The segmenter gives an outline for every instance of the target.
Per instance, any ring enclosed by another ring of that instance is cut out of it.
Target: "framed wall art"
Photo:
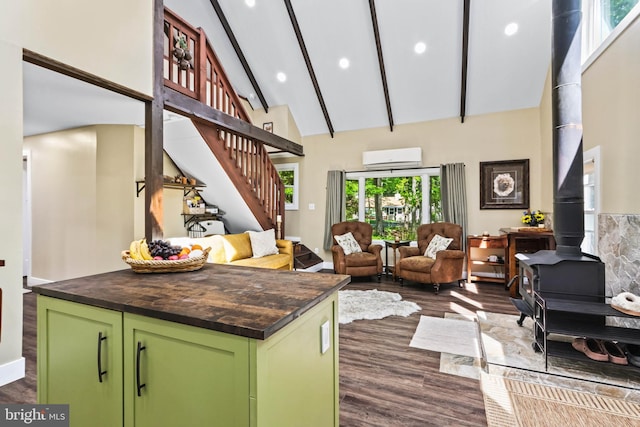
[[[265,122],[267,123],[263,123],[263,129],[268,132],[273,133],[273,122]]]
[[[485,162],[480,162],[480,209],[527,209],[529,206],[529,159],[516,160]]]

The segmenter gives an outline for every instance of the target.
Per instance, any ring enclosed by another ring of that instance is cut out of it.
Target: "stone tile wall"
[[[599,241],[598,246],[599,256],[605,264],[606,295],[615,296],[622,292],[627,291],[640,296],[640,215],[628,214],[600,214],[598,218],[598,233]],[[632,319],[624,320],[619,323],[612,319],[613,323],[620,324],[630,327],[640,328],[640,320]]]

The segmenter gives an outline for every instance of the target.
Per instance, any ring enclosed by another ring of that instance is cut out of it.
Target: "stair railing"
[[[251,124],[250,118],[239,97],[233,89],[222,66],[202,29],[193,27],[169,9],[165,8],[164,76],[165,85],[210,107]],[[197,128],[241,194],[263,228],[276,228],[276,218],[284,218],[284,187],[263,143],[239,132],[216,128],[209,123],[193,121]],[[284,231],[284,222],[280,227]]]
[[[194,28],[169,9],[165,7],[164,76],[166,85],[217,110],[250,123],[250,118],[239,97],[230,83],[224,70],[202,28]],[[183,56],[184,49],[179,46],[186,45],[188,56]]]

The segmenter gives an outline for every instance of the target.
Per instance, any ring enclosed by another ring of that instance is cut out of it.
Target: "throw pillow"
[[[425,252],[424,256],[434,259],[436,258],[436,253],[442,250],[445,250],[453,240],[452,238],[446,238],[437,234],[432,238]]]
[[[278,249],[276,245],[275,232],[274,228],[260,232],[248,231],[251,243],[251,247],[253,252],[253,258],[258,258],[279,253]]]
[[[348,255],[352,253],[357,253],[362,252],[360,246],[350,231],[342,235],[335,235],[334,237],[337,243],[341,246],[343,250],[345,255]]]
[[[251,245],[249,236],[245,233],[240,233],[236,234],[230,234],[221,236],[223,243],[226,261],[227,263],[242,259],[250,258],[252,255]]]

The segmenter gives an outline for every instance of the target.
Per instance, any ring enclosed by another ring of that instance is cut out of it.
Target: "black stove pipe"
[[[581,256],[580,246],[584,237],[584,205],[583,180],[581,80],[581,0],[552,0],[552,84],[553,130],[554,207],[553,220],[557,255]]]

